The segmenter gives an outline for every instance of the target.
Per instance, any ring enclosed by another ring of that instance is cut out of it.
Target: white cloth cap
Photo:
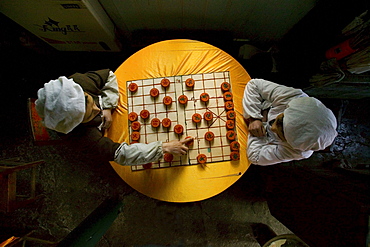
[[[78,125],[82,122],[85,112],[85,100],[83,88],[71,79],[66,78],[65,76],[61,76],[56,80],[52,80],[44,84],[44,88],[38,89],[38,98],[35,103],[37,112],[43,120],[46,127],[53,130],[66,134],[73,130]]]
[[[312,97],[301,97],[293,99],[288,105],[288,107],[284,112],[284,118],[283,123],[284,135],[288,143],[295,149],[303,151],[313,150],[312,151],[322,150],[331,145],[337,135],[337,122],[333,112],[329,109],[320,101]]]

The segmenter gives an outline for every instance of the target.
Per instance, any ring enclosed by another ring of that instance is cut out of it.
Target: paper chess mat
[[[239,145],[236,134],[236,116],[234,110],[232,93],[229,72],[221,72],[145,79],[127,82],[127,96],[129,119],[130,142],[133,146],[135,142],[146,143],[157,141],[167,142],[173,140],[180,140],[190,136],[194,138],[194,142],[189,147],[188,154],[181,156],[174,156],[167,154],[159,161],[144,165],[132,166],[132,170],[140,170],[150,168],[162,168],[187,165],[194,165],[221,162],[239,159]]]

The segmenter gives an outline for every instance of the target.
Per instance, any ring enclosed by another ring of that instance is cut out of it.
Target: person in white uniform
[[[248,137],[247,150],[248,159],[252,164],[264,166],[277,164],[294,160],[299,160],[308,158],[312,155],[314,151],[323,150],[332,144],[337,134],[337,122],[333,112],[317,99],[309,96],[300,89],[284,86],[262,79],[252,79],[246,85],[243,98],[243,116],[247,124],[249,133]]]
[[[117,105],[119,97],[119,91],[115,74],[110,69],[102,69],[104,70],[91,71],[84,73],[76,73],[68,77],[62,76],[55,80],[51,80],[38,90],[38,98],[35,103],[37,112],[43,120],[44,125],[48,128],[57,132],[64,142],[68,146],[77,153],[84,153],[90,160],[97,161],[114,161],[122,165],[139,165],[157,161],[163,157],[164,153],[169,153],[179,156],[186,154],[188,148],[185,144],[194,138],[189,138],[185,140],[175,140],[168,142],[157,141],[146,144],[142,143],[138,143],[130,145],[126,142],[120,143],[114,142],[110,139],[104,136],[104,131],[110,127],[112,123],[112,119],[111,112]]]

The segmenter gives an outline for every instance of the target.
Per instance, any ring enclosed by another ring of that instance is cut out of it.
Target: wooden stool
[[[41,195],[36,196],[36,187],[36,166],[46,163],[42,160],[27,163],[19,162],[19,158],[14,158],[12,159],[0,160],[0,211],[5,212],[11,212],[28,204],[38,199]],[[29,196],[21,195],[17,195],[16,188],[17,172],[27,169],[31,169],[31,175],[30,184],[31,188]],[[18,198],[26,198],[21,200]]]
[[[30,245],[26,245],[26,242],[30,242],[34,243],[34,244],[30,246],[36,246],[35,244],[39,244],[37,246],[45,246],[54,247],[58,245],[58,242],[52,241],[31,237],[31,235],[36,231],[34,230],[24,230],[12,229],[6,228],[8,229],[5,229],[6,234],[3,236],[7,235],[9,236],[5,239],[0,239],[0,247],[4,246],[5,247],[13,247],[20,246],[24,247]],[[5,230],[0,228],[0,230],[4,231]]]

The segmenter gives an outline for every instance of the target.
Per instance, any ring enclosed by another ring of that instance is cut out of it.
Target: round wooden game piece
[[[194,123],[198,123],[201,122],[202,117],[201,116],[199,113],[194,113],[192,116],[192,120]]]
[[[238,141],[233,141],[230,143],[230,147],[232,151],[238,151],[240,147],[240,145]]]
[[[236,136],[236,134],[234,130],[230,130],[228,131],[227,131],[226,135],[227,139],[232,141],[235,140]]]
[[[180,95],[178,98],[178,102],[183,105],[185,105],[188,101],[188,97],[185,95]]]
[[[131,123],[131,126],[132,130],[137,131],[141,128],[141,126],[140,122],[136,121],[135,121]]]
[[[221,90],[225,92],[228,91],[229,91],[230,87],[230,84],[227,82],[223,82],[221,85]]]
[[[226,101],[230,101],[234,98],[233,97],[232,93],[228,91],[229,92],[225,92],[223,95],[224,100]]]
[[[234,120],[227,120],[226,123],[226,128],[230,130],[234,129],[235,125],[235,124]]]
[[[202,164],[206,163],[207,159],[207,156],[204,154],[199,154],[197,157],[197,159],[198,163]]]
[[[208,102],[209,100],[209,94],[205,93],[202,93],[200,96],[200,100],[203,102]]]
[[[130,83],[129,86],[129,91],[132,92],[136,92],[138,89],[138,85],[135,83]]]
[[[190,141],[185,144],[186,146],[190,146],[194,144],[194,139],[191,141]],[[190,136],[187,136],[185,139],[185,140],[193,137]]]
[[[227,119],[234,120],[236,117],[236,112],[232,110],[229,111],[228,110],[226,114],[227,118]]]
[[[228,110],[233,110],[234,106],[233,102],[231,101],[226,101],[225,104],[225,109]]]
[[[131,134],[131,139],[134,141],[138,141],[140,138],[140,133],[136,131],[133,131]]]
[[[140,117],[144,119],[148,119],[150,115],[150,112],[148,110],[144,109],[140,112]]]
[[[213,140],[215,136],[213,132],[209,131],[207,132],[206,132],[204,136],[207,141],[212,141]]]
[[[145,169],[150,169],[152,167],[153,163],[146,163],[148,164],[144,164],[143,167]]]
[[[173,158],[173,155],[169,153],[165,153],[164,156],[164,161],[168,162],[172,162]]]
[[[163,103],[167,106],[168,106],[172,104],[172,98],[169,96],[165,96],[163,99]]]
[[[182,134],[184,129],[184,127],[182,125],[178,124],[174,126],[174,132],[177,134]]]
[[[170,83],[169,79],[165,78],[161,80],[161,85],[165,88],[169,87]]]
[[[168,118],[164,118],[162,121],[162,126],[166,128],[169,128],[171,125],[171,120]]]
[[[150,91],[150,95],[153,97],[157,97],[159,94],[159,90],[156,88],[152,88]]]
[[[159,119],[157,118],[153,118],[151,121],[151,125],[154,129],[155,128],[159,127],[160,123],[161,123]]]
[[[137,113],[133,112],[130,112],[128,117],[131,122],[135,121],[139,118],[138,117]]]
[[[234,151],[230,153],[230,159],[233,161],[239,160],[240,159],[240,155],[239,152],[235,151]]]
[[[212,112],[208,111],[207,110],[204,114],[204,116],[203,116],[206,121],[211,121],[213,119],[213,115]]]
[[[196,84],[195,83],[194,79],[190,78],[188,78],[185,82],[186,86],[188,87],[192,87]]]

